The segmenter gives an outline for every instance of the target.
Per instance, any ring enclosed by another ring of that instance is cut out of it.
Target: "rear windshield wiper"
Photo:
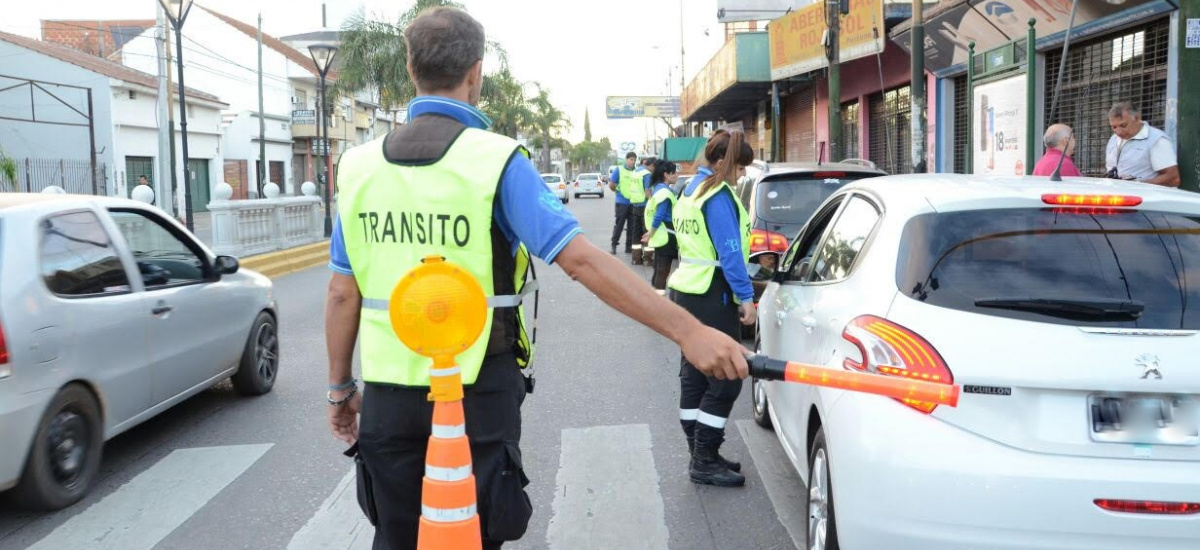
[[[1137,319],[1142,315],[1145,306],[1142,301],[1111,299],[1081,300],[1038,298],[994,298],[975,300],[975,306],[980,307],[1028,311],[1063,317],[1112,318]]]

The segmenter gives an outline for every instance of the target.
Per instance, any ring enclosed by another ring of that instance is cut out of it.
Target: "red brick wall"
[[[233,194],[232,199],[237,200],[243,200],[248,198],[248,185],[249,179],[248,166],[248,162],[244,160],[226,160],[224,163],[224,182],[229,184],[233,189]]]
[[[138,31],[130,27],[152,28],[155,24],[155,20],[43,20],[41,36],[42,41],[58,43],[90,54],[105,57],[117,51],[117,43],[114,39],[114,32],[121,33],[124,41],[128,41]]]

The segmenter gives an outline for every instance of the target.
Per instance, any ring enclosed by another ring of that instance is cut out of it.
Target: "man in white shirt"
[[[1107,146],[1106,164],[1107,177],[1138,181],[1171,187],[1179,187],[1181,180],[1175,149],[1165,133],[1142,121],[1140,111],[1129,102],[1121,102],[1114,105],[1108,113],[1110,125],[1114,133]]]

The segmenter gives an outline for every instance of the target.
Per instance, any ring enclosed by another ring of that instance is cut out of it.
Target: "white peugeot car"
[[[943,174],[883,177],[853,182],[825,201],[795,239],[774,273],[760,304],[758,347],[763,356],[806,364],[962,385],[957,408],[783,382],[754,382],[752,394],[757,422],[771,426],[809,490],[809,548],[861,550],[1200,549],[1200,264],[1200,195],[1148,185],[1095,179],[993,178]]]

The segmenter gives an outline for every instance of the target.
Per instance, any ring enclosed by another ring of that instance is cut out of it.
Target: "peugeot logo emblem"
[[[1157,356],[1150,354],[1143,354],[1135,359],[1135,365],[1141,367],[1142,373],[1140,379],[1147,380],[1151,379],[1160,381],[1163,377],[1159,365],[1159,360]]]

